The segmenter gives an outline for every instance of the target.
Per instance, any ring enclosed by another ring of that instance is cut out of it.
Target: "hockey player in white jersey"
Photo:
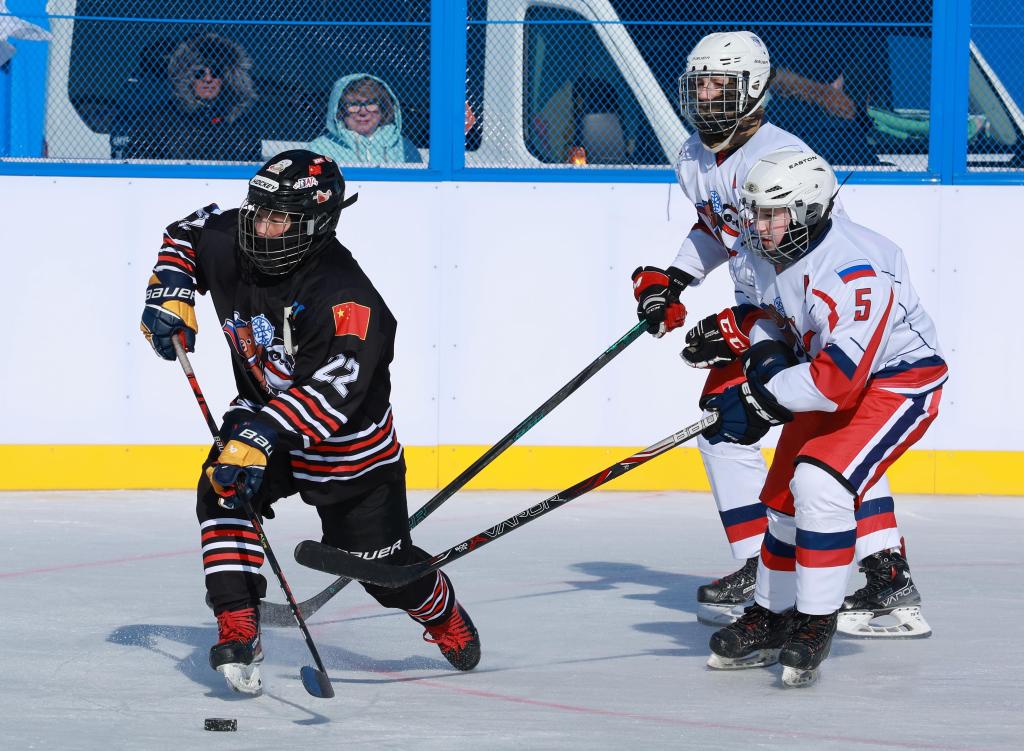
[[[740,331],[747,316],[758,314],[752,284],[758,260],[743,250],[740,240],[738,183],[761,156],[783,148],[811,151],[801,139],[765,121],[762,104],[773,75],[768,51],[759,36],[747,31],[708,34],[693,48],[679,82],[681,109],[696,132],[681,147],[675,167],[681,190],[694,204],[699,217],[668,269],[646,266],[633,271],[633,281],[638,313],[656,338],[683,324],[685,313],[678,296],[687,285],[698,284],[714,269],[727,263],[734,283],[736,306],[720,315],[707,316],[687,333],[683,359],[692,366],[709,370],[701,402],[744,378],[738,351],[746,344]],[[702,438],[697,442],[733,557],[745,563],[739,570],[698,589],[698,620],[715,626],[734,621],[753,594],[757,560],[767,524],[764,507],[757,499],[768,471],[758,445],[712,444]],[[883,478],[858,510],[857,558],[868,573],[868,586],[852,596],[860,607],[871,601],[870,593],[889,586],[897,579],[906,599],[920,602],[902,555],[895,551],[901,544],[887,482]],[[861,609],[853,631],[869,636],[877,633],[861,623],[873,614]],[[923,620],[920,635],[928,635]]]
[[[831,211],[837,183],[829,165],[816,154],[788,148],[762,157],[741,184],[741,229],[746,247],[761,260],[751,285],[766,316],[754,322],[749,334],[750,348],[743,356],[747,378],[708,400],[707,408],[718,410],[722,419],[704,433],[710,442],[753,444],[773,426],[784,425],[760,499],[768,507],[768,525],[756,578],[755,602],[738,621],[711,636],[711,668],[758,667],[778,661],[784,666],[783,681],[788,686],[808,685],[816,679],[819,664],[828,655],[855,555],[856,509],[893,462],[919,440],[936,417],[947,370],[933,324],[913,288],[902,250],[888,239]],[[796,365],[793,346],[803,353],[805,361]]]

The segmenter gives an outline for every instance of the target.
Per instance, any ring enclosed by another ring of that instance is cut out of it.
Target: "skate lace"
[[[828,618],[812,618],[804,616],[802,620],[795,625],[794,633],[791,638],[796,641],[811,643],[820,642],[831,633],[831,624]]]
[[[757,559],[750,559],[744,566],[714,582],[717,584],[731,585],[748,580],[752,580],[756,574]]]
[[[897,571],[895,566],[890,566],[882,569],[861,568],[866,577],[866,581],[865,586],[856,593],[862,596],[871,596],[879,593],[888,587],[897,576]]]
[[[239,641],[243,642],[252,640],[257,634],[257,625],[255,609],[250,607],[239,610],[222,612],[217,616],[219,635],[219,643],[226,643],[234,641]]]
[[[472,634],[457,609],[447,621],[435,626],[425,625],[424,640],[429,643],[436,644],[443,650],[450,651],[461,651],[468,645],[472,638]]]

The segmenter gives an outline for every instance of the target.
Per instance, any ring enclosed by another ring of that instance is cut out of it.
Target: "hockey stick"
[[[258,536],[260,543],[285,595],[295,622],[299,627],[317,667],[303,666],[300,671],[301,680],[308,693],[319,698],[332,698],[335,694],[315,645],[281,568],[266,536],[258,516],[254,511],[247,498],[241,495],[235,495]],[[198,383],[183,343],[178,337],[172,337],[172,342],[179,362],[186,376],[213,437],[218,450],[223,451],[224,445],[218,433],[218,427]]]
[[[646,330],[646,322],[642,321],[633,327],[507,434],[413,514],[409,518],[410,529],[414,528],[431,514],[534,426],[544,417],[619,354]],[[344,588],[351,580],[346,577],[339,577],[324,590],[308,600],[298,604],[301,611],[308,617]],[[261,616],[267,625],[291,625],[291,616],[287,606],[265,601],[261,606]]]
[[[713,412],[692,425],[647,448],[640,451],[545,500],[425,561],[409,565],[394,566],[366,560],[331,546],[309,540],[300,542],[295,551],[295,560],[305,566],[369,583],[390,588],[402,587],[449,564],[494,540],[520,528],[527,523],[616,478],[698,435],[719,420],[718,412]]]

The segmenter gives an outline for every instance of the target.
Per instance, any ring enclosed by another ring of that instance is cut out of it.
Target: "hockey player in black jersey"
[[[362,557],[402,565],[430,557],[412,544],[408,522],[403,450],[396,434],[390,400],[390,366],[394,352],[396,319],[347,249],[334,237],[340,214],[357,196],[345,197],[345,179],[332,159],[304,150],[290,150],[271,158],[251,180],[243,206],[223,212],[212,204],[167,227],[147,292],[141,329],[161,358],[175,360],[172,337],[181,337],[191,352],[198,330],[194,308],[195,292],[210,294],[229,347],[238,394],[220,427],[225,450],[212,449],[199,481],[197,509],[208,598],[218,619],[219,641],[211,648],[210,661],[235,690],[253,694],[261,691],[259,601],[266,595],[266,581],[259,571],[265,555],[252,526],[232,498],[244,494],[258,514],[272,516],[271,503],[297,492],[321,517],[324,542]],[[480,659],[479,635],[445,574],[437,571],[399,590],[363,585],[383,606],[403,609],[426,630],[424,634],[458,670],[471,670]]]

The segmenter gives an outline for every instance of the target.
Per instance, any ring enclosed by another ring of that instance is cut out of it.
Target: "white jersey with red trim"
[[[771,266],[744,250],[740,241],[739,222],[740,195],[738,187],[754,164],[769,153],[786,148],[811,151],[804,142],[789,132],[765,122],[750,139],[723,159],[706,148],[696,133],[683,144],[677,157],[675,168],[678,181],[684,193],[696,208],[698,219],[686,237],[672,265],[702,281],[708,273],[727,261],[735,286],[737,303],[757,303],[756,266]]]
[[[758,278],[763,289],[762,306],[776,323],[794,335],[810,361],[779,372],[767,386],[779,403],[792,411],[836,411],[852,407],[868,384],[910,396],[926,393],[943,385],[948,375],[932,320],[925,310],[911,282],[909,270],[901,249],[887,238],[842,216],[836,216],[830,229],[813,250],[785,270]],[[764,319],[755,325],[778,338],[778,332]]]

